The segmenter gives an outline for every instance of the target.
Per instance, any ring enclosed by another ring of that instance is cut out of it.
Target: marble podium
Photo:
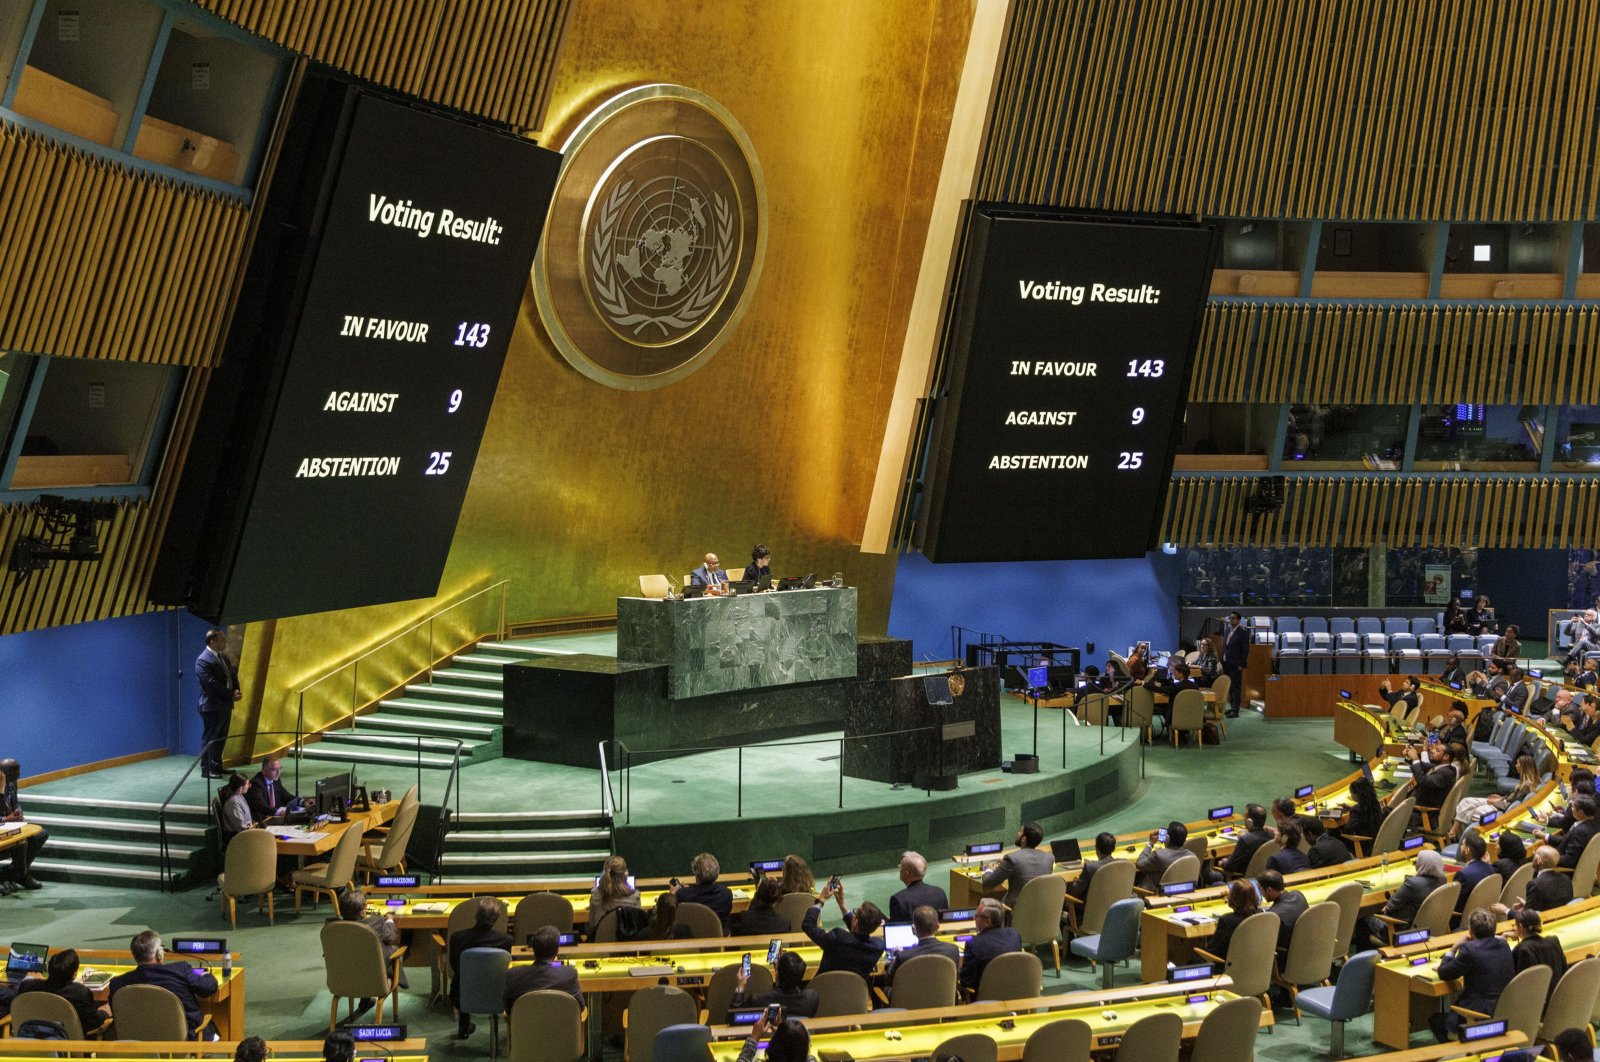
[[[617,599],[619,664],[666,667],[667,697],[679,699],[854,677],[857,673],[857,597],[855,587],[812,589],[673,601],[627,597]]]

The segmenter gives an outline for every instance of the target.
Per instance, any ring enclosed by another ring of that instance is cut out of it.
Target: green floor
[[[1209,806],[1267,800],[1306,783],[1324,784],[1350,770],[1344,753],[1333,746],[1328,720],[1267,722],[1249,711],[1231,725],[1228,743],[1198,749],[1155,746],[1148,751],[1145,785],[1118,813],[1075,826],[1073,833],[1087,838],[1103,828],[1119,832],[1201,817]],[[149,926],[171,936],[189,933],[218,933],[225,922],[202,888],[178,894],[52,884],[43,890],[0,899],[0,923],[9,939],[90,947],[124,947],[135,933]],[[246,955],[248,1031],[275,1039],[319,1036],[328,1012],[317,935],[325,910],[294,916],[291,903],[273,928],[252,911],[244,912],[239,929],[227,932],[231,946]],[[548,806],[556,794],[569,807],[592,806],[599,793],[590,791],[595,775],[581,771],[582,791],[563,792],[560,769],[498,761],[464,770],[465,794],[495,793],[499,807]],[[411,989],[404,995],[401,1017],[416,1034],[428,1036],[433,1057],[461,1060],[487,1058],[487,1029],[463,1045],[451,1040],[455,1021],[447,1010],[425,1006],[428,973],[414,970]],[[1287,1023],[1259,1039],[1258,1058],[1326,1057],[1327,1024],[1309,1020],[1297,1029],[1291,1015],[1279,1015]],[[121,769],[113,791],[169,789],[174,778],[151,778],[148,772],[170,768],[164,762]],[[892,867],[881,873],[851,877],[850,896],[884,903],[897,884]],[[1047,972],[1046,992],[1096,988],[1098,979],[1085,965],[1065,969],[1059,981]],[[1370,1020],[1357,1020],[1348,1027],[1348,1049],[1355,1054],[1370,1053]],[[635,779],[636,800],[640,789],[684,791],[669,779]],[[947,859],[934,863],[929,880],[945,882],[950,864]],[[708,822],[705,846],[716,850],[716,826]],[[1129,983],[1134,975],[1125,969],[1119,983]],[[1042,728],[1041,752],[1049,753]]]

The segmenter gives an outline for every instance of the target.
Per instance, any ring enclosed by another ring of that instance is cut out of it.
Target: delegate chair
[[[1492,1020],[1507,1020],[1507,1032],[1520,1032],[1532,1043],[1539,1028],[1553,973],[1551,966],[1533,965],[1517,974],[1502,991],[1492,1016],[1458,1006],[1452,1005],[1450,1009],[1470,1023]]]
[[[1022,1062],[1089,1062],[1093,1033],[1087,1022],[1077,1019],[1061,1019],[1042,1026],[1029,1036],[1023,1048]]]
[[[1378,617],[1368,616],[1364,616],[1356,618],[1354,632],[1361,637],[1374,633],[1382,633],[1384,628],[1382,622]]]
[[[433,932],[432,938],[436,955],[435,983],[439,985],[447,984],[450,974],[448,967],[448,940],[451,935],[472,927],[476,922],[477,898],[469,898],[457,902],[448,915],[446,928],[443,933]],[[509,920],[506,915],[502,914],[494,927],[497,932],[508,933]]]
[[[1178,745],[1179,735],[1185,733],[1193,733],[1196,747],[1203,745],[1203,730],[1207,705],[1202,692],[1195,689],[1181,690],[1174,699],[1171,706],[1172,710],[1171,724],[1168,728],[1174,748]]]
[[[264,897],[270,925],[275,924],[274,892],[276,884],[276,840],[269,829],[252,829],[239,832],[228,843],[223,871],[217,880],[223,906],[233,928],[237,927],[237,899],[241,897],[256,897],[259,911]]]
[[[670,1026],[695,1024],[699,1009],[692,996],[680,989],[670,986],[653,985],[634,992],[625,1008],[626,1062],[653,1062],[655,1044],[659,1033]]]
[[[1572,873],[1573,896],[1575,900],[1587,899],[1592,895],[1596,880],[1597,871],[1600,871],[1600,834],[1596,834],[1585,846]]]
[[[896,965],[889,998],[889,1006],[913,1010],[955,1005],[958,973],[955,962],[946,956],[929,954],[915,957]]]
[[[332,907],[337,910],[338,893],[351,885],[362,841],[361,831],[351,825],[340,837],[331,852],[328,862],[309,866],[293,872],[292,879],[295,891],[295,906],[297,915],[301,910],[303,894],[310,892],[314,907],[325,893]]]
[[[658,600],[665,599],[672,590],[672,584],[670,578],[664,574],[651,574],[638,576],[641,595],[646,598]]]
[[[1268,1003],[1276,954],[1276,944],[1281,923],[1277,916],[1263,910],[1247,918],[1238,925],[1228,943],[1228,951],[1225,957],[1197,947],[1196,953],[1213,964],[1224,966],[1222,973],[1232,979],[1232,990],[1242,996],[1257,997]]]
[[[1113,964],[1131,959],[1137,947],[1140,915],[1145,903],[1139,898],[1121,899],[1112,904],[1107,912],[1100,932],[1076,937],[1069,944],[1070,952],[1102,965],[1102,983],[1105,988],[1112,988],[1114,980]],[[1101,868],[1091,882],[1091,891],[1105,869]]]
[[[1270,839],[1259,845],[1253,854],[1242,877],[1254,879],[1264,872],[1271,857],[1279,852],[1282,848],[1282,843],[1276,839]]]
[[[129,985],[118,990],[111,1000],[115,1038],[119,1040],[158,1041],[180,1041],[210,1039],[212,1035],[212,1019],[208,1014],[191,1036],[188,1031],[183,1005],[171,991],[156,985]]]
[[[1173,861],[1164,871],[1159,883],[1162,886],[1198,882],[1201,860],[1191,851],[1186,852]]]
[[[394,1008],[391,1020],[397,1022],[399,1015],[401,964],[406,951],[404,946],[396,948],[386,961],[378,934],[368,925],[355,921],[334,921],[323,924],[320,932],[327,987],[332,996],[328,1029],[331,1033],[336,1026],[338,1001],[342,998],[350,999],[352,1015],[357,999],[376,999],[375,1022],[383,1023],[385,997],[392,996]]]
[[[967,1033],[948,1038],[940,1043],[931,1054],[929,1058],[938,1058],[946,1056],[960,1059],[964,1062],[997,1062],[998,1050],[996,1042],[988,1035],[981,1033]]]
[[[1124,1034],[1114,1057],[1119,1062],[1178,1062],[1184,1020],[1172,1010],[1149,1015],[1134,1022]]]
[[[1410,625],[1411,633],[1419,637],[1426,635],[1436,635],[1438,629],[1438,619],[1429,617],[1412,617]]]
[[[536,990],[517,997],[508,1019],[508,1062],[577,1062],[585,1056],[581,1010],[574,996],[567,992],[558,990]]]
[[[699,903],[685,902],[678,905],[676,919],[676,925],[688,926],[690,938],[701,939],[721,937],[725,935],[720,918],[711,908]]]
[[[1537,1039],[1548,1042],[1565,1029],[1576,1028],[1588,1030],[1592,1043],[1594,1038],[1589,1023],[1600,996],[1600,958],[1591,957],[1583,960],[1569,968],[1557,984],[1545,1008]]]
[[[813,978],[808,987],[819,994],[817,1018],[859,1015],[869,1013],[872,1007],[868,986],[861,976],[850,970],[833,970]]]
[[[1123,725],[1138,729],[1146,741],[1153,741],[1153,725],[1156,717],[1154,695],[1150,688],[1140,685],[1129,689],[1124,696],[1123,715]]]
[[[1276,655],[1279,674],[1305,674],[1305,654],[1306,648],[1305,635],[1297,631],[1280,633]]]
[[[1337,904],[1340,909],[1340,918],[1335,937],[1335,959],[1342,959],[1348,955],[1356,924],[1360,916],[1364,891],[1361,883],[1352,881],[1340,885],[1328,896],[1327,901]]]
[[[974,1001],[1038,998],[1042,993],[1042,964],[1034,953],[1024,951],[1000,955],[991,960],[984,968]]]
[[[712,976],[705,993],[706,1009],[704,1020],[707,1025],[719,1025],[726,1024],[734,995],[737,991],[737,980],[742,964],[735,962],[717,969]],[[773,991],[773,978],[769,968],[761,964],[752,964],[746,992],[753,996]]]
[[[1205,1016],[1201,1023],[1189,1062],[1232,1062],[1253,1057],[1254,1048],[1264,1004],[1253,996],[1243,996],[1223,1003]]]
[[[111,1019],[105,1018],[97,1025],[87,1030],[82,1027],[77,1010],[68,1000],[54,993],[45,991],[33,991],[14,996],[10,1009],[12,1028],[16,1029],[28,1022],[34,1020],[57,1022],[66,1030],[68,1040],[83,1040],[87,1038],[98,1038],[109,1026]],[[180,1007],[179,1028],[184,1024]]]
[[[712,1036],[710,1028],[703,1025],[671,1025],[657,1033],[654,1048],[654,1062],[704,1062],[710,1057],[709,1046]]]
[[[800,932],[805,914],[816,901],[815,897],[807,893],[798,892],[787,894],[781,897],[775,908],[779,914],[790,921],[792,932]]]
[[[1086,897],[1082,900],[1069,895],[1067,913],[1070,929],[1074,936],[1100,932],[1107,913],[1114,903],[1132,898],[1136,868],[1132,860],[1117,860],[1099,868],[1091,879]]]
[[[1398,850],[1415,805],[1415,797],[1408,797],[1390,809],[1385,816],[1375,837],[1370,838],[1351,833],[1342,835],[1348,841],[1354,842],[1356,856],[1387,854]]]
[[[1075,706],[1076,715],[1080,725],[1104,726],[1108,723],[1110,702],[1109,695],[1102,693],[1092,693],[1083,697]]]
[[[1330,619],[1328,627],[1329,633],[1334,636],[1357,633],[1356,620],[1348,616],[1335,616]]]
[[[1307,636],[1317,633],[1326,634],[1330,632],[1327,618],[1320,616],[1308,616],[1301,619],[1301,629]]]
[[[1299,993],[1303,987],[1325,984],[1330,976],[1334,956],[1333,952],[1340,914],[1338,905],[1325,901],[1310,906],[1295,922],[1291,935],[1289,947],[1280,969],[1274,976],[1275,983],[1288,990],[1298,1025],[1300,1015],[1296,1002]]]
[[[1383,633],[1389,636],[1412,633],[1411,622],[1407,617],[1384,617],[1383,622]]]
[[[489,1015],[491,1030],[491,1059],[498,1057],[499,1017],[503,1011],[506,979],[511,957],[509,953],[498,948],[467,948],[460,954],[460,1013],[470,1015]]]
[[[1330,1021],[1330,1052],[1333,1059],[1342,1059],[1345,1054],[1345,1023],[1372,1011],[1375,968],[1379,953],[1373,949],[1353,955],[1341,969],[1335,985],[1312,987],[1300,992],[1296,1004],[1303,1013]]]
[[[1380,913],[1375,916],[1387,929],[1390,946],[1394,946],[1396,933],[1408,929],[1427,929],[1431,937],[1440,937],[1450,932],[1450,923],[1460,899],[1461,882],[1452,881],[1435,888],[1421,903],[1413,920],[1408,924],[1400,920]]]
[[[1012,913],[1012,927],[1020,934],[1023,948],[1030,949],[1047,944],[1051,946],[1056,976],[1060,977],[1060,933],[1066,886],[1064,878],[1054,874],[1046,874],[1029,880],[1019,895]]]
[[[1503,889],[1502,875],[1498,873],[1491,873],[1478,881],[1460,908],[1461,915],[1454,921],[1459,928],[1465,928],[1462,924],[1465,920],[1465,915],[1480,908],[1488,907],[1497,902]]]
[[[1335,636],[1334,657],[1334,673],[1354,675],[1362,672],[1363,653],[1361,636],[1354,633],[1345,633]]]
[[[417,787],[414,783],[402,797],[394,820],[390,825],[368,833],[364,838],[357,868],[369,883],[375,875],[404,873],[406,853],[421,805]],[[380,840],[381,844],[374,852],[374,847]]]
[[[1229,698],[1231,687],[1231,679],[1223,675],[1211,686],[1214,700],[1205,704],[1204,721],[1215,727],[1218,743],[1227,738],[1227,712],[1229,708]]]
[[[525,944],[529,935],[546,925],[554,927],[559,933],[570,933],[574,929],[574,911],[571,902],[567,897],[551,892],[535,892],[524,896],[515,906],[511,919],[513,941],[518,944]]]
[[[1307,632],[1306,674],[1332,674],[1333,645],[1332,635],[1326,632]]]
[[[1424,674],[1424,658],[1415,634],[1395,634],[1390,637],[1390,650],[1396,662],[1396,672],[1402,674]]]
[[[1531,862],[1520,865],[1506,882],[1500,894],[1499,902],[1509,907],[1524,900],[1527,888],[1534,874],[1535,869]]]
[[[1442,847],[1444,837],[1448,834],[1453,826],[1456,810],[1472,779],[1471,773],[1464,773],[1452,786],[1441,805],[1436,808],[1417,805],[1414,810],[1420,814],[1421,824],[1421,832]]]

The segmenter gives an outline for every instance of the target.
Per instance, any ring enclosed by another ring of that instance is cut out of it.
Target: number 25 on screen
[[[442,476],[448,472],[451,454],[450,450],[440,452],[431,452],[430,457],[430,462],[425,471],[425,475],[433,475]]]
[[[1143,452],[1120,452],[1120,458],[1117,468],[1124,470],[1138,469],[1142,467]]]
[[[1153,379],[1161,377],[1164,371],[1164,360],[1138,360],[1129,360],[1129,368],[1126,377],[1143,377]]]

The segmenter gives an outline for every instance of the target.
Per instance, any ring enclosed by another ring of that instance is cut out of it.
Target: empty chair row
[[[1392,635],[1378,632],[1364,634],[1346,633],[1336,634],[1287,631],[1277,635],[1275,646],[1278,656],[1315,652],[1337,654],[1419,654],[1439,653],[1441,658],[1451,653],[1482,658],[1491,655],[1496,638],[1492,636],[1449,635],[1397,633]]]
[[[1272,636],[1292,632],[1307,634],[1339,634],[1350,633],[1360,635],[1379,633],[1388,635],[1409,634],[1418,636],[1442,633],[1441,616],[1432,617],[1322,616],[1253,616],[1249,624],[1258,641],[1271,640]]]

